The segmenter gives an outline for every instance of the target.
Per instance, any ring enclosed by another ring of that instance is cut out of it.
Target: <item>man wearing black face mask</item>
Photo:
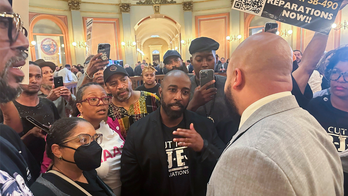
[[[179,70],[173,70],[166,75],[161,84],[159,92],[161,96],[161,108],[136,122],[130,127],[121,158],[121,166],[122,196],[129,196],[148,195],[165,196],[169,195],[174,196],[203,196],[206,192],[206,185],[212,170],[224,147],[224,145],[217,135],[213,123],[208,119],[186,110],[189,100],[191,83],[189,77],[183,72]]]

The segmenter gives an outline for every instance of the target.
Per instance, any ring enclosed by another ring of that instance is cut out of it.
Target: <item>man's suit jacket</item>
[[[141,119],[136,122],[130,127],[122,154],[121,161],[121,166],[122,196],[137,196],[141,195],[156,196],[171,196],[171,191],[169,181],[168,163],[166,158],[165,145],[159,108],[156,111]],[[218,137],[212,121],[208,119],[190,111],[185,111],[184,116],[187,129],[192,122],[194,125],[195,129],[205,141],[205,148],[202,152],[198,153],[189,148],[188,149],[189,168],[191,195],[198,196],[202,196],[206,194],[206,186],[217,160],[225,146]]]
[[[300,108],[297,103],[295,98],[291,95],[273,101],[261,107],[252,114],[240,128],[227,147],[221,156],[214,170],[208,185],[207,195],[211,196],[238,195],[245,195],[249,196],[258,195],[311,195],[320,196],[343,195],[343,173],[340,159],[332,142],[326,132],[314,118],[306,111]]]

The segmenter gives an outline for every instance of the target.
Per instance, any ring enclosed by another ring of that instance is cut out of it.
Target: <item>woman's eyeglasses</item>
[[[8,37],[10,41],[11,45],[12,44],[17,40],[20,33],[22,33],[27,37],[28,34],[26,29],[23,27],[23,23],[21,19],[19,14],[13,13],[12,14],[4,12],[0,12],[0,29],[8,29]]]
[[[106,96],[107,97],[100,97],[102,98],[94,97],[87,98],[81,101],[81,103],[84,102],[88,102],[91,106],[95,106],[99,105],[99,104],[101,100],[103,104],[108,105],[110,102],[110,97]]]
[[[335,81],[340,80],[338,79],[342,76],[344,81],[347,83],[348,81],[348,72],[341,72],[341,71],[337,69],[333,69],[329,71],[330,76],[330,80]]]
[[[96,141],[99,145],[100,144],[102,143],[103,135],[104,134],[97,134],[99,133],[96,134],[93,136],[88,135],[90,134],[81,134],[62,143],[63,144],[64,144],[77,138],[78,138],[80,143],[82,144],[80,145],[89,146],[92,141]]]

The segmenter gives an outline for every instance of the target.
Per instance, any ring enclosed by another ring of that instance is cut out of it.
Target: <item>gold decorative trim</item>
[[[186,11],[193,11],[193,2],[191,1],[189,2],[183,2],[183,10]]]
[[[140,1],[136,2],[136,4],[147,5],[163,4],[176,4],[176,1],[172,0],[138,0]]]
[[[121,3],[119,7],[120,7],[120,11],[122,12],[129,13],[130,11],[131,4],[129,3]]]
[[[70,10],[80,10],[80,8],[81,0],[68,0],[68,5]]]
[[[68,9],[64,9],[50,8],[45,7],[33,6],[29,6],[29,8],[41,9],[46,10],[62,11],[70,11]]]

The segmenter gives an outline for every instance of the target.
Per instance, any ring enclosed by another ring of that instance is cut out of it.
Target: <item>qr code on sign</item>
[[[260,16],[262,13],[264,6],[266,2],[266,0],[234,0],[232,7],[232,9],[234,9],[245,12]]]

